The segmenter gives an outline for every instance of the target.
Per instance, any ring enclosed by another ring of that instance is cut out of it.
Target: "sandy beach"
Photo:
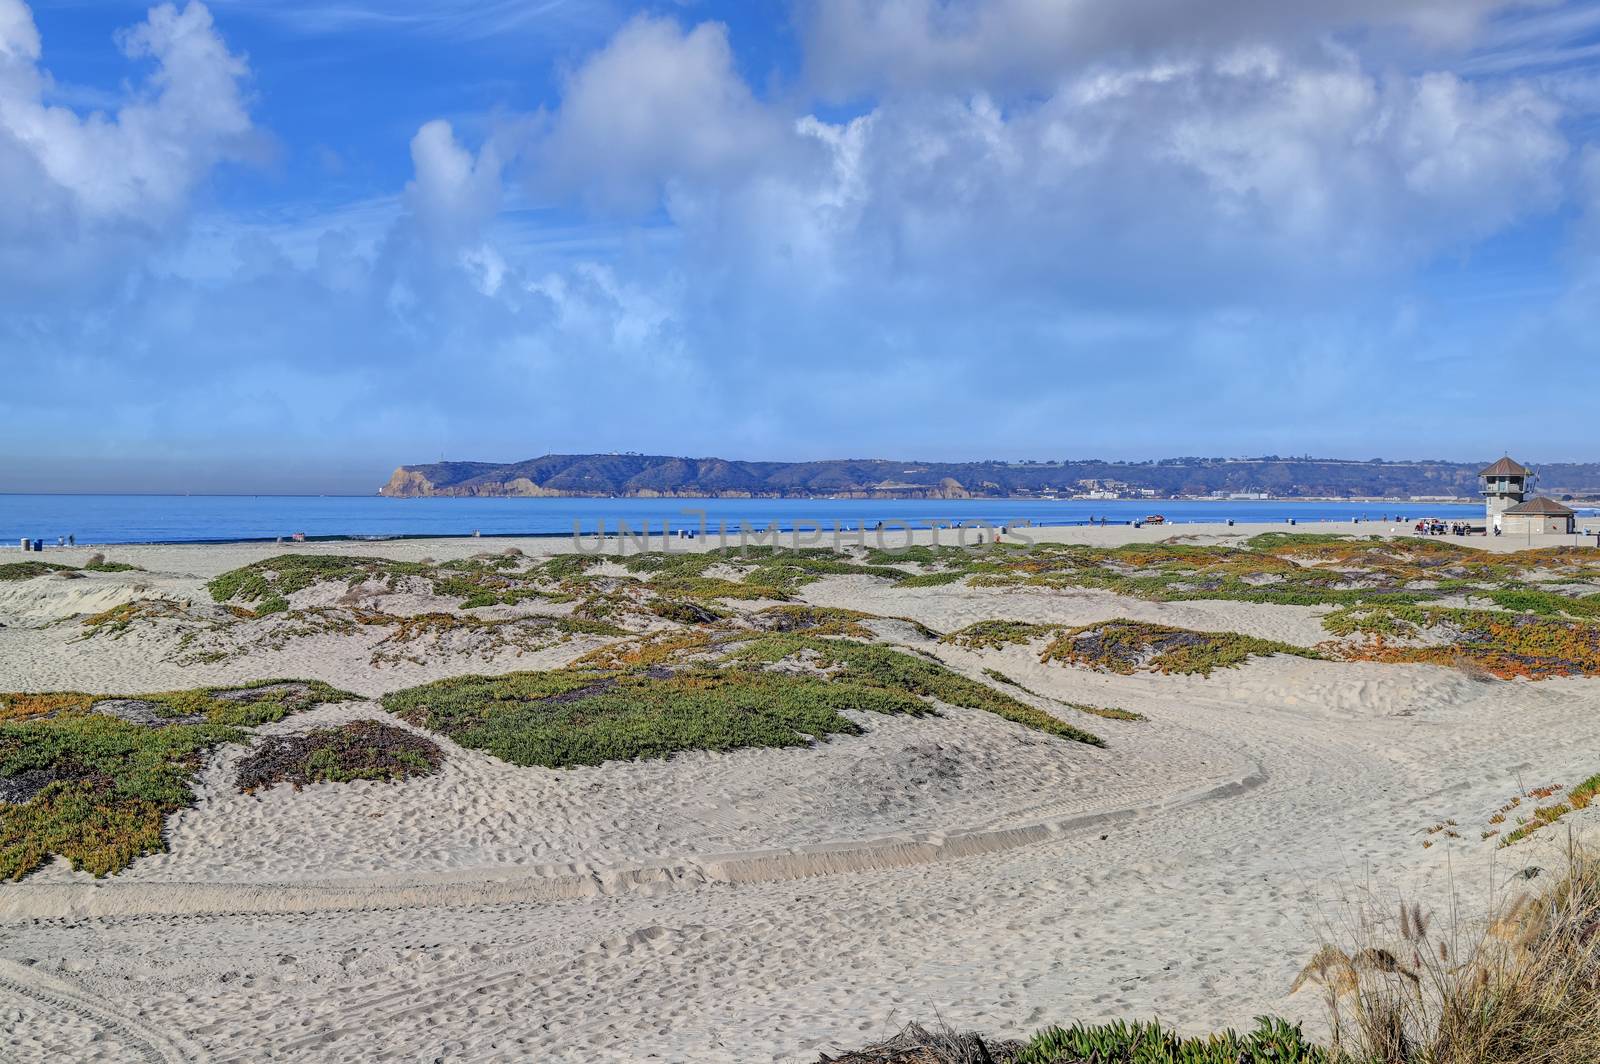
[[[1188,1031],[1247,1025],[1263,1012],[1320,1025],[1318,995],[1288,989],[1314,950],[1364,906],[1412,898],[1435,910],[1481,908],[1525,868],[1550,862],[1567,828],[1587,829],[1592,808],[1513,848],[1484,835],[1496,809],[1540,784],[1570,784],[1600,771],[1593,739],[1600,683],[1586,675],[1509,679],[1440,664],[1263,651],[1211,672],[1097,669],[1047,659],[1049,633],[1123,620],[1304,648],[1330,647],[1329,605],[1127,593],[1116,586],[897,580],[866,573],[824,574],[797,584],[782,603],[870,615],[868,639],[981,684],[1001,675],[1028,705],[1091,731],[1104,745],[1067,741],[982,710],[939,703],[936,715],[846,712],[860,732],[782,748],[703,750],[564,768],[516,764],[385,709],[381,697],[452,676],[560,669],[597,650],[683,635],[658,615],[627,614],[621,631],[528,628],[578,618],[581,607],[552,593],[470,609],[411,577],[314,583],[289,592],[279,615],[216,599],[206,582],[285,553],[438,565],[498,555],[524,567],[573,548],[568,539],[122,547],[26,555],[77,568],[97,554],[138,569],[58,571],[0,583],[0,690],[123,696],[287,678],[321,681],[352,695],[264,724],[210,752],[195,774],[193,804],[167,819],[164,848],[99,879],[58,857],[0,890],[0,1055],[10,1059],[197,1061],[322,1060],[812,1061],[936,1014],[956,1025],[1018,1038],[1044,1023],[1158,1017]],[[260,742],[374,720],[438,743],[443,765],[418,778],[237,789],[239,764]],[[1030,529],[1037,543],[1235,547],[1266,531],[1410,538],[1408,528],[1362,525]],[[743,634],[780,600],[707,596],[722,630]],[[1040,635],[993,645],[942,638],[994,619],[1037,626]],[[615,559],[589,571],[613,598],[646,595]],[[1436,538],[1504,557],[1528,544]],[[506,626],[459,629],[436,619],[471,614]],[[675,552],[718,548],[716,538],[668,543]],[[1078,714],[1071,706],[1118,707],[1123,719]],[[402,622],[435,617],[418,637]]]

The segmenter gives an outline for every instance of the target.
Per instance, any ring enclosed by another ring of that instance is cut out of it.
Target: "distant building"
[[[1480,472],[1483,495],[1485,499],[1487,531],[1511,535],[1570,535],[1574,531],[1575,511],[1554,500],[1543,497],[1527,498],[1536,474],[1531,470],[1506,456]]]
[[[1575,529],[1575,511],[1554,500],[1544,497],[1538,497],[1506,510],[1501,516],[1503,533],[1507,535],[1572,535]]]

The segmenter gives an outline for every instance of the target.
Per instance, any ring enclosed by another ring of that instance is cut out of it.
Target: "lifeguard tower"
[[[1525,502],[1534,477],[1534,472],[1506,456],[1479,472],[1482,483],[1481,493],[1486,501],[1486,531],[1492,533],[1503,526],[1503,514]]]
[[[1535,474],[1507,456],[1480,472],[1486,504],[1487,532],[1526,536],[1571,535],[1575,530],[1575,511],[1554,500],[1543,497],[1528,498]]]

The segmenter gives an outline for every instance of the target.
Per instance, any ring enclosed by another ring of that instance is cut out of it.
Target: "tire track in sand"
[[[124,917],[268,914],[557,902],[620,894],[646,888],[766,883],[904,867],[984,855],[1032,845],[1095,828],[1142,820],[1188,806],[1242,795],[1268,782],[1265,770],[1258,761],[1251,773],[1144,804],[1038,819],[1000,827],[973,827],[785,849],[751,851],[635,865],[598,868],[577,867],[559,874],[538,873],[486,880],[482,871],[405,882],[386,877],[317,884],[173,883],[17,884],[0,889],[0,921]]]
[[[138,1054],[138,1058],[148,1064],[198,1064],[211,1059],[203,1050],[184,1040],[168,1035],[154,1026],[113,1011],[100,1000],[61,979],[31,967],[0,958],[0,995],[12,995],[55,1012],[68,1014],[106,1031]]]

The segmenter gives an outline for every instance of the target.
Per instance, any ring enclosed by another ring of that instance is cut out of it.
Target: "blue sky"
[[[1600,4],[1474,0],[1210,0],[749,0],[741,3],[599,0],[229,0],[153,7],[114,0],[0,0],[0,422],[0,490],[369,491],[398,463],[610,450],[760,458],[1144,457],[1258,453],[1559,460],[1600,458]]]

